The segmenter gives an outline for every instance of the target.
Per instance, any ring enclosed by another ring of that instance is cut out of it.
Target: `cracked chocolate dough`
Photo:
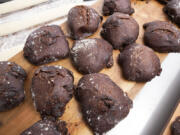
[[[40,65],[48,63],[62,59],[67,57],[69,53],[69,45],[63,32],[59,26],[55,25],[50,25],[52,26],[44,26],[36,30],[29,35],[25,44],[24,50],[24,57],[31,63],[35,65]]]
[[[45,120],[40,120],[24,131],[19,135],[71,135],[68,133],[68,129],[66,127],[66,123],[63,121],[57,120],[59,121],[48,120],[50,119],[43,119]]]
[[[125,78],[128,80],[139,82],[145,82],[149,81],[157,75],[159,76],[161,72],[162,69],[161,68],[160,61],[158,57],[153,51],[153,50],[143,45],[139,45],[134,43],[128,46],[120,53],[119,58],[119,63],[122,67],[122,71]]]
[[[104,0],[103,11],[103,15],[108,16],[108,15],[112,15],[114,12],[118,12],[131,15],[132,14],[134,13],[134,10],[131,6],[131,1],[129,0]]]
[[[168,1],[168,2],[163,9],[163,10],[172,21],[172,22],[176,23],[180,28],[180,0],[170,0],[172,1]]]
[[[90,36],[97,31],[98,27],[102,20],[102,18],[95,10],[95,9],[85,6],[76,6],[71,9],[68,14],[68,20],[67,22],[69,27],[70,33],[71,38],[72,38],[76,40],[78,39],[82,39],[86,37]]]
[[[25,95],[24,86],[24,82],[27,76],[27,75],[24,69],[18,65],[13,62],[3,61],[1,62],[0,63],[0,112],[5,111],[7,111],[17,106],[24,101]]]
[[[180,135],[180,117],[179,115],[173,123],[172,123],[171,127],[171,131],[172,135]]]
[[[144,36],[144,40],[145,44],[152,48],[154,50],[160,52],[180,52],[180,32],[178,28],[177,28],[172,24],[167,22],[161,21],[155,21],[148,23],[144,24],[145,33]]]
[[[96,38],[94,39],[85,39],[76,41],[73,46],[70,52],[73,65],[75,66],[78,71],[84,74],[95,73],[99,72],[101,70],[105,67],[106,67],[110,68],[113,64],[113,49],[111,45],[106,41],[102,39],[98,39]]]
[[[92,73],[94,74],[89,74],[82,77],[79,82],[75,92],[76,99],[77,99],[80,105],[82,111],[83,117],[92,130],[93,130],[94,134],[99,134],[101,135],[106,132],[113,128],[118,122],[127,116],[132,106],[132,102],[125,92],[123,92],[121,88],[110,79],[107,75],[100,73]]]
[[[72,97],[73,93],[73,82],[74,80],[72,72],[65,68],[61,66],[43,66],[36,70],[32,79],[32,85],[31,89],[33,101],[34,101],[34,105],[37,111],[40,112],[42,118],[46,117],[47,116],[52,116],[56,118],[63,115],[64,112],[66,104],[69,102]]]
[[[130,16],[126,14],[119,13],[115,13],[109,17],[103,25],[103,28],[101,32],[101,35],[103,38],[111,43],[114,49],[123,49],[123,47],[134,42],[135,42],[138,37],[139,33],[139,26],[137,22]]]

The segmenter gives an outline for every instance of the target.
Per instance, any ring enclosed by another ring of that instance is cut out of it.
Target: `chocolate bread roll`
[[[32,79],[32,86],[31,88],[32,96],[36,110],[39,112],[40,112],[42,118],[49,116],[51,116],[57,118],[63,114],[65,109],[66,104],[69,102],[73,95],[73,82],[74,80],[72,72],[65,68],[61,66],[43,66],[36,70]]]
[[[97,38],[93,39],[85,39],[76,41],[73,46],[71,50],[71,57],[73,65],[75,66],[78,71],[84,74],[92,73],[96,73],[106,67],[110,68],[113,64],[113,49],[111,45],[109,43],[102,39],[98,39]]]
[[[123,75],[127,80],[139,82],[146,82],[152,80],[155,76],[160,75],[162,68],[161,70],[161,66],[160,61],[158,57],[153,51],[153,50],[143,45],[133,44],[128,46],[120,53],[119,58],[119,64],[121,65],[122,69]]]
[[[144,34],[144,40],[145,44],[152,48],[154,50],[162,53],[167,52],[165,53],[174,52],[180,52],[180,33],[179,29],[174,26],[173,24],[163,21],[155,21],[148,23],[144,24],[145,33]]]
[[[127,116],[132,106],[132,102],[125,92],[123,92],[121,88],[110,79],[107,75],[99,73],[95,73],[93,74],[89,74],[82,77],[79,82],[75,92],[76,99],[77,99],[80,105],[84,119],[90,127],[94,133],[95,134],[99,134],[101,135],[106,132],[113,128],[118,122]]]
[[[126,14],[119,13],[115,13],[109,17],[103,25],[103,28],[101,32],[101,36],[106,40],[111,43],[114,49],[122,49],[126,46],[135,42],[138,37],[139,33],[139,26],[135,19],[134,19],[130,16]]]
[[[96,32],[102,20],[102,18],[96,11],[96,10],[87,6],[76,6],[71,9],[68,14],[68,20],[67,22],[69,27],[71,38],[76,40],[85,38],[89,36],[90,36]]]
[[[24,101],[25,95],[24,87],[24,83],[26,79],[27,75],[24,69],[20,66],[13,62],[3,61],[1,61],[0,64],[0,112],[5,111],[7,111],[17,106]]]
[[[131,15],[132,14],[134,13],[134,10],[131,6],[131,1],[129,0],[104,0],[103,10],[103,14],[106,16],[111,15],[116,12],[118,12]]]
[[[30,34],[26,41],[24,49],[23,48],[24,53],[24,57],[31,63],[35,65],[40,65],[52,62],[68,57],[69,53],[69,45],[63,32],[59,26],[55,25],[50,25],[52,26],[44,26],[36,30]]]
[[[171,127],[171,131],[172,135],[180,135],[180,117],[179,115],[173,123],[172,123]]]
[[[180,3],[180,0],[171,0],[169,1],[168,1],[164,8],[163,9],[163,10],[172,21],[172,22],[176,23],[180,28],[180,5],[179,7]]]
[[[45,120],[40,120],[24,131],[19,135],[71,135],[68,133],[68,129],[66,127],[66,123],[63,121],[55,121],[48,119],[43,119]]]

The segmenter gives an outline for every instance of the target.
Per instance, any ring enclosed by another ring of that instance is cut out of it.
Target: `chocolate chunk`
[[[171,127],[171,131],[172,135],[180,135],[180,117],[179,115],[173,123],[172,123]]]
[[[147,45],[156,51],[161,52],[180,52],[180,31],[174,25],[167,22],[161,21],[156,21],[152,22],[144,24],[145,31],[144,38],[145,44]]]
[[[102,20],[102,17],[92,8],[85,6],[76,6],[71,9],[68,14],[68,23],[67,21],[70,30],[70,34],[73,39],[75,39],[75,40],[84,38],[90,36],[97,31],[98,27]]]
[[[78,71],[84,74],[93,73],[99,72],[101,70],[105,67],[106,67],[110,68],[113,64],[113,59],[112,54],[113,56],[113,49],[111,45],[109,43],[102,39],[97,39],[97,38],[95,39],[85,39],[76,41],[73,46],[71,50],[71,55],[72,61],[74,65]]]
[[[101,135],[106,132],[113,128],[118,122],[127,116],[132,106],[132,102],[129,98],[126,93],[122,91],[120,87],[113,82],[107,75],[99,73],[92,73],[94,74],[89,74],[82,77],[79,82],[77,88],[75,92],[76,99],[77,99],[80,105],[82,111],[83,117],[92,130],[93,130],[94,134],[99,134]]]
[[[106,16],[108,15],[112,15],[113,13],[118,12],[131,15],[132,14],[134,13],[134,10],[131,6],[131,1],[129,0],[104,0],[103,10],[103,14]]]
[[[122,49],[123,47],[132,43],[135,42],[138,37],[139,33],[139,26],[137,22],[130,16],[125,14],[117,13],[115,13],[109,17],[103,25],[103,28],[101,32],[101,35],[103,38],[111,43],[114,49]]]
[[[133,44],[128,46],[120,53],[119,58],[119,63],[122,67],[122,71],[125,78],[128,80],[140,82],[144,82],[149,81],[157,75],[160,75],[162,69],[161,68],[160,61],[156,54],[153,51],[153,50],[143,45]]]
[[[69,102],[72,97],[73,93],[73,81],[74,81],[72,72],[60,66],[43,66],[41,67],[35,71],[32,81],[32,87],[31,89],[33,101],[37,111],[40,112],[42,118],[46,117],[47,116],[52,116],[56,118],[63,115],[64,112],[66,104]]]
[[[63,121],[54,121],[47,119],[43,119],[45,120],[40,120],[27,129],[20,134],[23,135],[71,135],[68,133],[68,129],[66,127],[66,123]]]
[[[179,26],[180,26],[180,0],[173,0],[169,1],[163,9],[163,10],[171,20]]]
[[[36,30],[29,35],[25,44],[24,51],[24,57],[31,63],[36,65],[40,65],[48,63],[62,59],[67,57],[69,53],[69,46],[64,34],[60,27],[55,25],[50,25],[52,26],[44,26]]]
[[[7,111],[17,106],[24,101],[25,95],[24,86],[24,82],[27,76],[27,75],[24,69],[18,65],[13,62],[3,61],[1,61],[0,64],[0,112],[5,111]]]

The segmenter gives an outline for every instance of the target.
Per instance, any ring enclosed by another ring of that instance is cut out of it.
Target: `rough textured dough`
[[[66,127],[66,123],[64,121],[56,120],[58,121],[53,120],[50,118],[44,120],[40,120],[35,123],[30,127],[21,133],[21,135],[69,135],[68,132],[67,128]]]
[[[109,68],[113,66],[113,56],[112,58],[113,53],[113,49],[111,45],[106,41],[102,39],[95,38],[93,39],[89,39],[79,40],[75,42],[71,50],[71,54],[70,52],[72,62],[76,69],[80,72],[84,74],[95,73],[99,72],[101,70],[106,67]]]
[[[145,29],[144,38],[145,45],[149,46],[149,47],[158,52],[180,52],[180,32],[178,28],[174,25],[165,21],[152,21],[154,22],[150,22],[143,25],[144,29]]]
[[[34,31],[29,35],[27,39],[23,50],[24,54],[24,57],[31,63],[35,65],[40,65],[45,64],[62,59],[67,58],[69,55],[69,44],[63,31],[62,31],[61,27],[60,27],[56,25],[47,25],[49,26],[44,26]]]
[[[149,81],[155,77],[155,76],[159,76],[161,72],[161,66],[160,61],[158,57],[152,49],[146,46],[137,44],[133,43],[135,44],[130,44],[129,46],[125,47],[125,49],[120,53],[119,58],[119,63],[121,66],[123,74],[124,77],[128,80],[139,82],[145,82]]]
[[[139,25],[137,21],[132,17],[127,14],[124,14],[117,12],[107,18],[106,22],[104,23],[102,27],[101,36],[106,40],[111,43],[114,49],[118,49],[121,50],[126,46],[133,43],[137,40],[139,33]]]
[[[73,73],[69,70],[61,66],[42,66],[36,70],[32,79],[32,84],[31,89],[32,97],[34,102],[34,106],[39,113],[40,113],[42,118],[44,118],[47,116],[51,116],[55,118],[61,117],[64,112],[66,104],[70,101],[73,95],[73,89],[74,85],[73,84],[74,80]]]
[[[5,61],[1,61],[0,64],[0,112],[7,111],[16,107],[25,100],[25,95],[24,84],[27,77],[27,74],[25,70],[20,66],[13,62]]]
[[[129,112],[132,107],[132,101],[124,91],[105,74],[99,73],[92,73],[94,74],[89,74],[82,77],[78,83],[78,85],[75,91],[75,96],[76,98],[79,102],[82,112],[84,120],[86,121],[89,126],[93,131],[95,135],[97,134],[102,135],[111,129],[123,119],[127,116]]]

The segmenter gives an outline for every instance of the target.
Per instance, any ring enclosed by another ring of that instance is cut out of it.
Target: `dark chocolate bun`
[[[42,118],[49,116],[52,116],[56,118],[63,115],[64,112],[66,104],[69,102],[73,95],[73,82],[74,80],[72,72],[65,68],[61,66],[43,66],[36,70],[32,79],[32,85],[31,89],[33,101],[37,111],[40,112]]]
[[[55,25],[50,25],[52,26],[44,26],[38,29],[31,33],[27,39],[24,49],[24,57],[31,63],[35,65],[40,65],[48,63],[62,59],[68,57],[69,53],[69,45],[63,32],[59,26]]]
[[[172,123],[171,127],[171,131],[172,135],[180,135],[180,117],[179,115],[173,123]]]
[[[180,28],[180,5],[179,7],[180,3],[180,0],[172,0],[168,1],[168,2],[163,9],[163,10],[172,21],[172,22],[176,23]]]
[[[81,39],[85,38],[89,36],[90,36],[96,32],[102,20],[102,18],[93,8],[86,6],[76,6],[71,9],[68,14],[68,20],[67,22],[69,27],[71,38],[76,39],[74,40]]]
[[[107,75],[99,73],[95,73],[93,74],[89,74],[82,77],[79,82],[77,88],[75,92],[76,99],[77,99],[80,105],[84,119],[90,127],[94,133],[95,134],[99,134],[101,135],[106,132],[113,128],[118,122],[127,116],[132,106],[132,102],[129,98],[125,92],[123,92],[121,88],[110,79]]]
[[[73,46],[71,50],[71,57],[73,65],[75,66],[78,71],[84,74],[95,73],[99,72],[101,70],[106,67],[110,68],[113,64],[113,49],[111,45],[106,41],[102,39],[98,39],[96,38],[94,39],[85,39],[76,41]]]
[[[68,133],[68,129],[66,127],[66,123],[63,121],[57,120],[59,121],[55,121],[48,119],[43,119],[45,120],[40,120],[24,131],[19,135],[71,135]]]
[[[25,95],[24,86],[24,82],[27,76],[27,75],[24,69],[15,63],[14,62],[2,61],[0,63],[0,112],[5,111],[7,111],[17,106],[24,101]]]
[[[103,10],[103,14],[106,16],[108,15],[112,15],[113,13],[118,12],[131,15],[132,14],[134,13],[134,10],[131,6],[131,1],[129,0],[104,0]]]
[[[134,19],[130,16],[126,14],[119,13],[115,13],[109,17],[103,25],[103,28],[101,32],[101,36],[106,40],[111,43],[114,49],[123,49],[124,46],[134,43],[138,37],[139,33],[139,26],[135,19]]]
[[[155,21],[153,22],[152,22],[144,24],[145,33],[144,36],[144,40],[145,44],[152,48],[154,50],[160,52],[180,52],[180,32],[178,28],[177,28],[172,24],[167,22],[161,21]]]
[[[153,50],[143,45],[133,44],[131,44],[124,49],[123,52],[120,53],[119,58],[119,64],[121,65],[123,74],[126,79],[129,80],[139,82],[145,82],[149,81],[158,75],[159,76],[161,72],[161,66],[160,61],[158,57],[153,51]]]

